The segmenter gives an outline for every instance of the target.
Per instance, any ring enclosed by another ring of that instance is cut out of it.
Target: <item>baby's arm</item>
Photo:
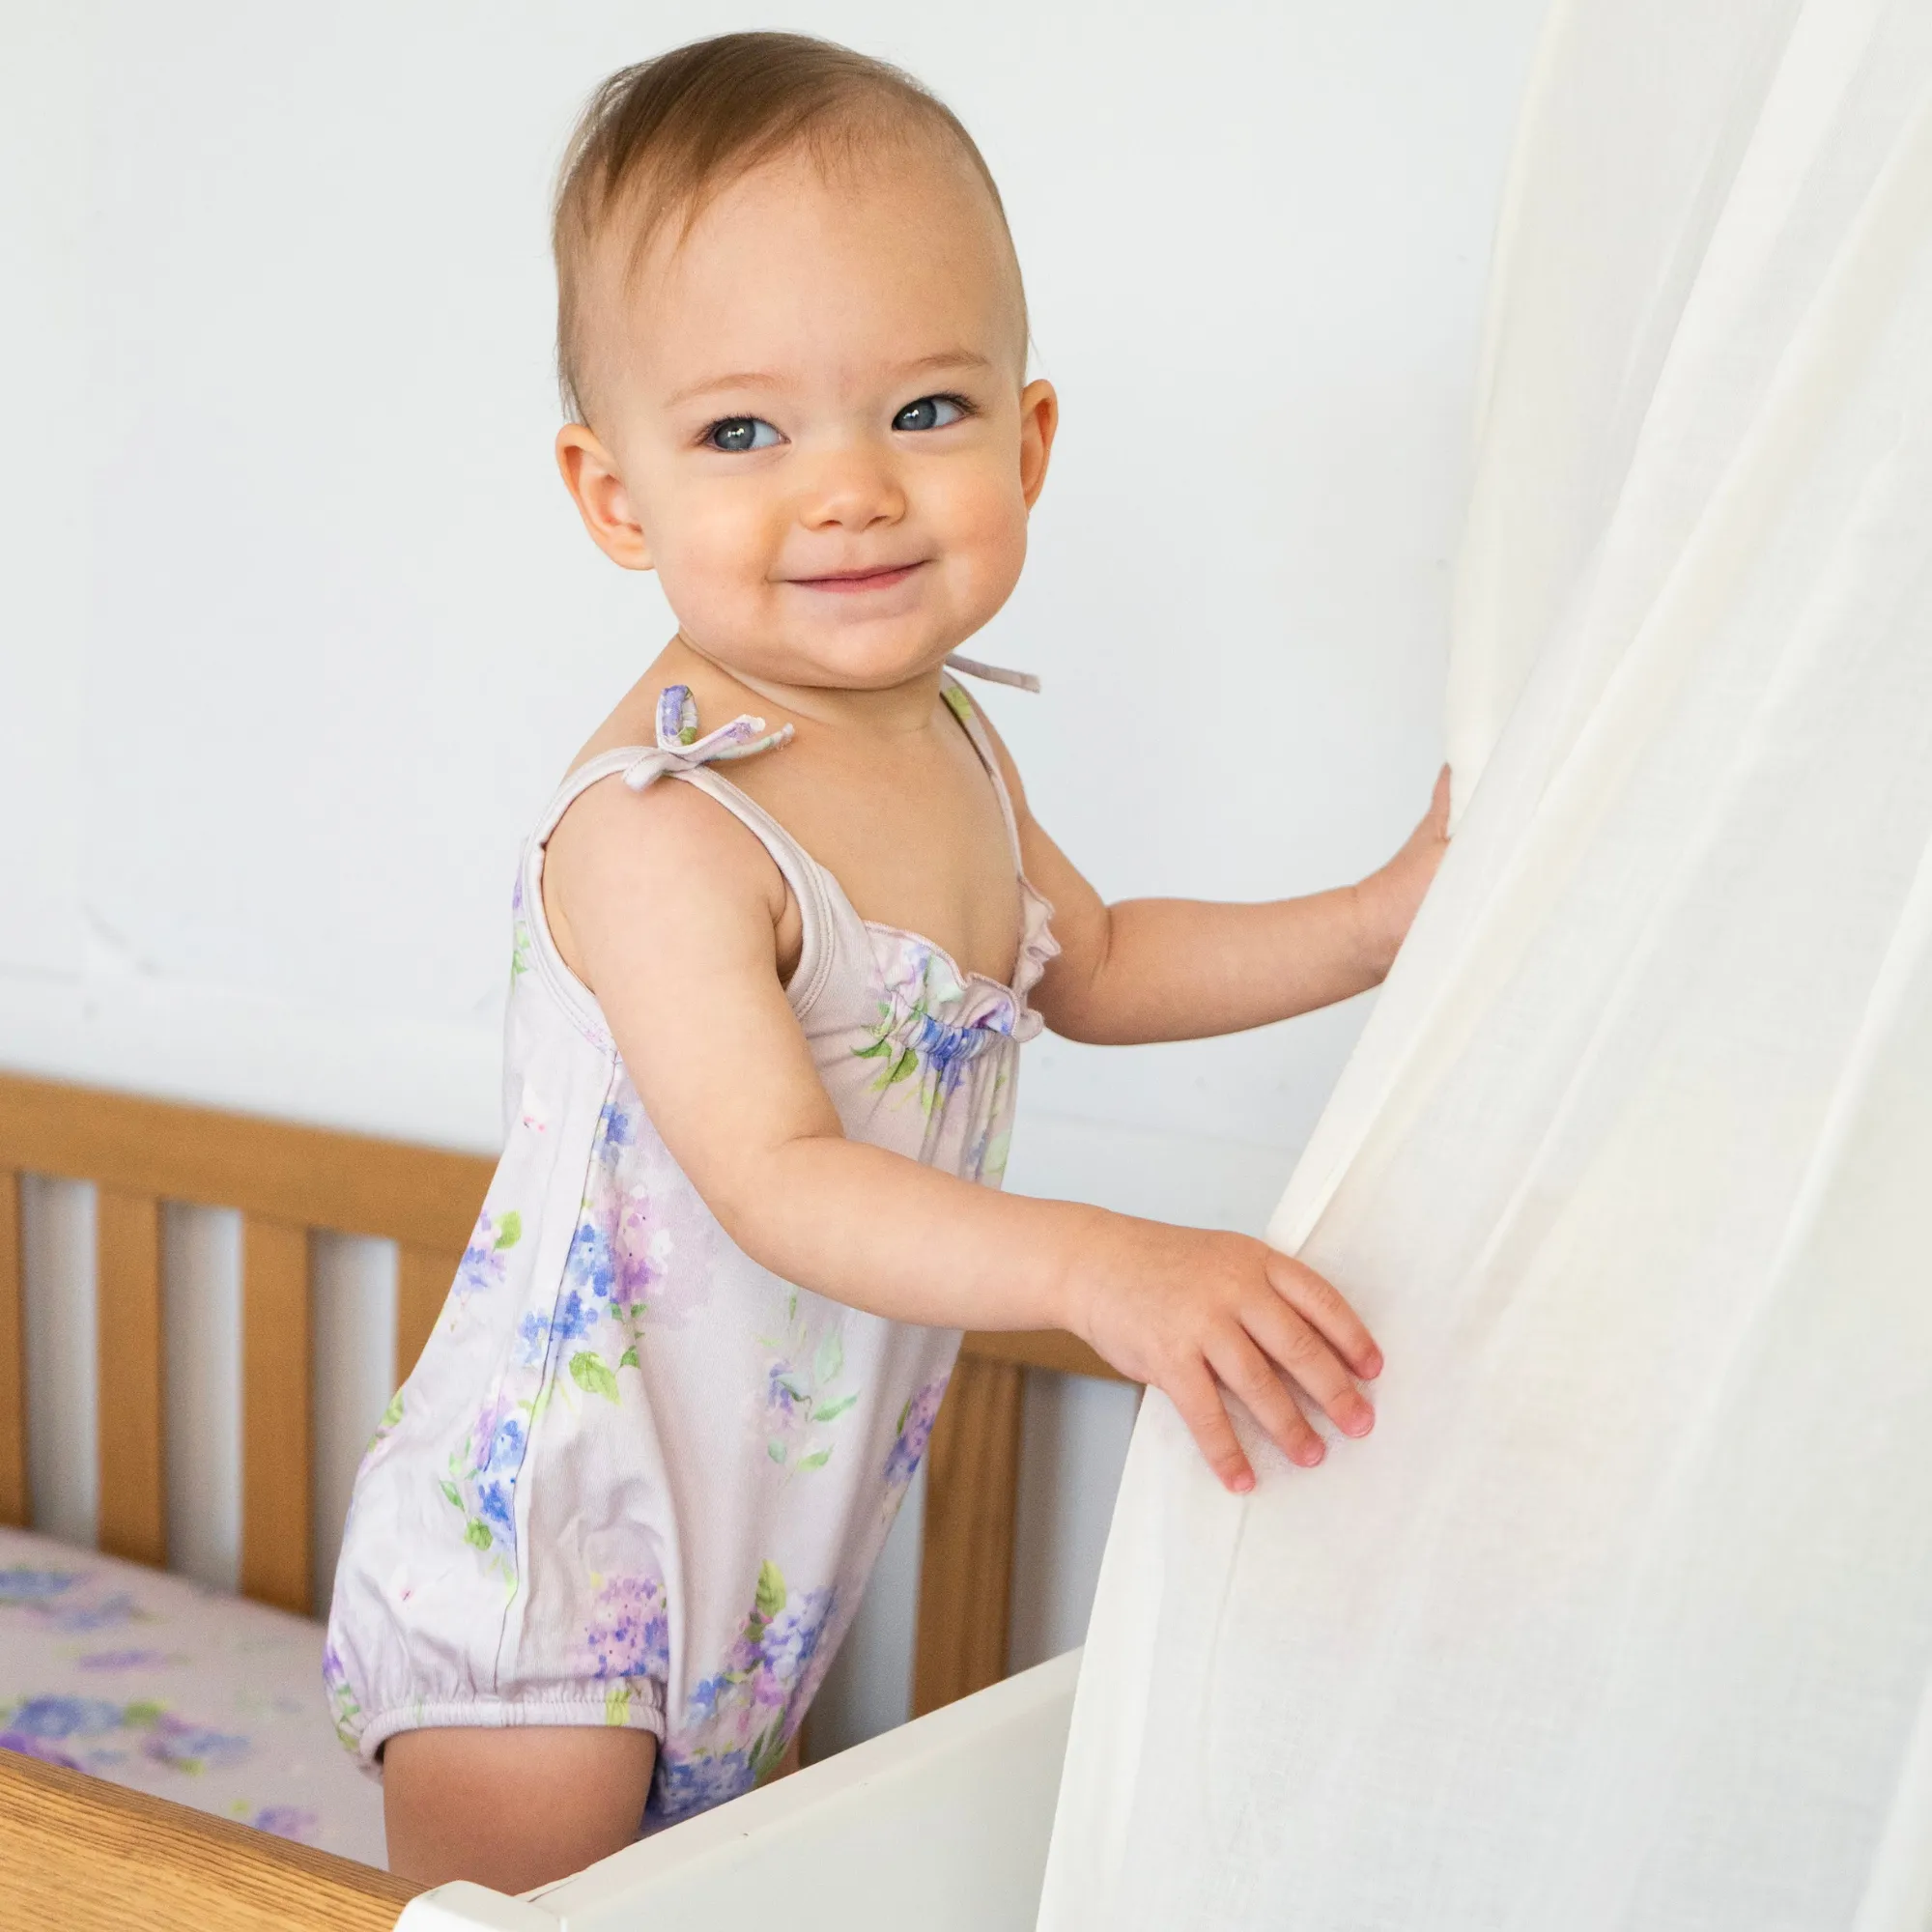
[[[1429,812],[1392,861],[1357,884],[1294,898],[1252,904],[1144,898],[1108,906],[1034,820],[1009,757],[995,740],[1018,821],[1027,874],[1055,906],[1053,931],[1063,950],[1043,977],[1033,1001],[1055,1033],[1070,1038],[1108,1045],[1204,1037],[1256,1027],[1344,1000],[1377,985],[1385,976],[1446,847],[1449,794],[1447,769],[1439,776]]]
[[[1175,1228],[1072,1204],[1010,1197],[845,1137],[781,986],[779,934],[787,915],[784,882],[759,841],[713,801],[674,781],[634,795],[612,781],[590,788],[557,828],[546,866],[546,906],[566,957],[593,988],[654,1125],[724,1229],[745,1251],[781,1276],[880,1316],[946,1326],[1072,1329],[1125,1374],[1165,1389],[1224,1484],[1244,1491],[1254,1481],[1216,1385],[1233,1390],[1292,1460],[1312,1465],[1323,1448],[1281,1379],[1284,1372],[1349,1435],[1366,1434],[1374,1415],[1354,1380],[1379,1373],[1379,1350],[1340,1294],[1311,1270],[1244,1236]]]

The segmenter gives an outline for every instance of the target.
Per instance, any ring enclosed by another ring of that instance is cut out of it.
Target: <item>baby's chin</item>
[[[892,690],[931,674],[963,641],[968,631],[955,626],[880,619],[863,623],[846,618],[832,623],[792,622],[780,632],[734,636],[683,625],[683,635],[704,655],[735,674],[760,682],[812,689],[877,691]]]

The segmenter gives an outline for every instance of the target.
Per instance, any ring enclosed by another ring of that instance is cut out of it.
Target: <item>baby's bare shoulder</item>
[[[614,775],[591,784],[565,813],[549,841],[541,886],[546,922],[566,966],[603,999],[611,970],[633,973],[640,959],[666,965],[675,957],[796,955],[795,919],[782,874],[758,838],[727,809],[688,781],[663,777],[639,793]]]
[[[695,784],[665,775],[639,792],[614,774],[589,786],[565,813],[550,838],[546,870],[561,889],[567,903],[577,883],[588,891],[713,897],[719,895],[751,895],[775,908],[782,908],[785,888],[782,875],[761,840],[728,809]]]

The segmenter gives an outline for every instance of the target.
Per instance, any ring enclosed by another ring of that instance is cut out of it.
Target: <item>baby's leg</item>
[[[656,1740],[648,1731],[617,1727],[517,1726],[436,1728],[400,1732],[384,1748],[384,1783],[388,1860],[392,1873],[429,1886],[461,1877],[514,1894],[572,1874],[634,1839],[640,1824],[655,1761]]]

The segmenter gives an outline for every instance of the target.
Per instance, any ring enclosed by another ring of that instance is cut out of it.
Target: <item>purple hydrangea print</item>
[[[229,1767],[243,1760],[251,1749],[247,1738],[224,1733],[162,1713],[156,1714],[142,1752],[152,1760],[194,1776],[212,1767]]]
[[[602,1165],[614,1166],[621,1156],[621,1151],[636,1144],[640,1107],[635,1096],[627,1093],[609,1099],[601,1110],[592,1147],[593,1158]]]
[[[757,1779],[749,1753],[743,1750],[690,1756],[667,1746],[657,1764],[649,1808],[656,1816],[667,1822],[689,1817],[752,1790]]]
[[[593,1675],[599,1679],[643,1677],[662,1681],[668,1675],[668,1627],[667,1600],[662,1580],[653,1574],[611,1577],[601,1581],[593,1599],[593,1613],[583,1633],[582,1644],[590,1662]]]
[[[467,1295],[485,1293],[502,1286],[507,1270],[506,1252],[518,1244],[523,1233],[521,1215],[513,1209],[495,1216],[487,1210],[481,1214],[460,1263],[454,1286],[456,1293]]]
[[[909,1484],[925,1451],[950,1378],[941,1376],[923,1385],[908,1402],[900,1414],[895,1437],[887,1457],[884,1474],[889,1491],[894,1492],[894,1499]]]
[[[312,1844],[319,1833],[321,1821],[315,1812],[292,1805],[271,1805],[258,1809],[249,1821],[255,1829],[298,1842]]]
[[[566,1275],[579,1291],[586,1289],[598,1299],[608,1299],[615,1280],[615,1270],[610,1231],[595,1217],[590,1204],[586,1202],[586,1211],[575,1234],[566,1263]]]
[[[738,1794],[771,1774],[781,1759],[831,1659],[825,1636],[836,1611],[836,1593],[830,1587],[791,1594],[778,1566],[768,1561],[760,1569],[753,1608],[719,1669],[693,1689],[684,1721],[665,1740],[654,1783],[650,1810],[668,1822]]]
[[[325,1647],[323,1665],[323,1680],[338,1738],[352,1752],[358,1748],[362,1725],[362,1714],[359,1702],[350,1685],[346,1665],[332,1643]]]
[[[20,1566],[0,1569],[0,1605],[22,1606],[38,1606],[69,1590],[83,1579],[84,1573],[35,1569]]]
[[[49,1742],[99,1735],[121,1727],[126,1707],[101,1699],[48,1694],[24,1700],[8,1716],[7,1731],[27,1738]]]

